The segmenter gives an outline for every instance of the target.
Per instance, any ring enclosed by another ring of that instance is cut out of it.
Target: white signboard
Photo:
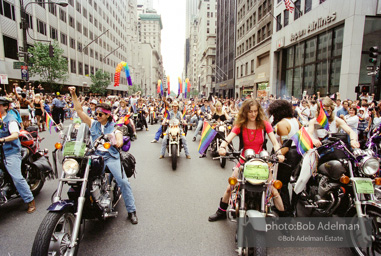
[[[3,84],[8,84],[8,76],[5,74],[0,74],[0,83]]]

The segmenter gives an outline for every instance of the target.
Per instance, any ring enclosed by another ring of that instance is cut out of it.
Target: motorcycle
[[[119,129],[122,131],[123,135],[123,136],[127,136],[133,141],[136,139],[135,134],[134,134],[132,125],[130,121],[130,115],[127,115],[119,117],[115,116],[114,115],[114,120],[116,120],[116,125],[120,127]]]
[[[176,119],[173,119],[169,121],[168,127],[167,131],[162,135],[168,135],[167,149],[168,153],[171,158],[172,162],[172,169],[176,171],[177,165],[177,159],[180,155],[181,150],[183,146],[182,147],[181,134],[184,136],[187,135],[181,131],[181,127],[180,120]],[[165,128],[162,129],[165,130]]]
[[[314,149],[320,156],[317,164],[317,171],[311,177],[308,182],[304,191],[299,195],[296,207],[296,216],[301,217],[329,217],[333,216],[346,217],[359,217],[361,226],[360,233],[356,236],[369,237],[361,221],[368,217],[373,218],[373,227],[371,237],[371,246],[366,248],[359,247],[358,238],[351,234],[349,240],[355,246],[351,248],[356,255],[368,255],[369,252],[373,252],[381,253],[381,242],[380,238],[381,218],[381,202],[375,197],[374,186],[381,185],[381,179],[376,176],[380,166],[379,161],[372,150],[354,149],[352,152],[343,141],[331,135],[323,141],[323,145],[321,147]],[[300,170],[300,165],[289,182],[294,185]]]
[[[20,130],[19,137],[21,144],[21,155],[22,159],[21,166],[21,171],[23,176],[27,182],[33,195],[36,196],[40,192],[44,185],[46,179],[54,179],[55,176],[51,165],[48,158],[48,149],[40,150],[39,147],[39,143],[41,140],[37,132],[34,138],[28,131]],[[3,149],[3,143],[0,143],[0,169],[3,171],[0,171],[0,206],[20,197],[20,196],[6,167],[4,164],[5,157]]]
[[[145,113],[143,109],[139,108],[138,110],[137,108],[137,112],[133,114],[132,119],[133,117],[133,121],[135,125],[135,129],[139,129],[139,127],[142,131],[143,130],[144,124],[143,120],[143,116]]]
[[[210,146],[212,155],[214,160],[219,159],[221,168],[224,168],[226,164],[226,158],[222,157],[218,157],[218,151],[220,148],[220,146],[224,139],[228,136],[232,129],[231,122],[227,120],[223,122],[217,122],[217,123],[212,120],[211,125],[212,129],[216,130],[217,134],[212,141]]]
[[[152,125],[157,123],[159,119],[159,114],[156,107],[152,106],[149,107],[150,124]]]
[[[63,158],[62,165],[62,172],[56,192],[53,195],[53,201],[47,210],[49,211],[40,225],[34,241],[31,255],[76,255],[79,248],[82,228],[84,228],[85,219],[96,219],[103,220],[113,217],[117,217],[118,213],[115,208],[121,197],[121,192],[107,167],[104,172],[104,161],[102,157],[94,154],[97,148],[104,142],[103,147],[107,149],[110,147],[107,136],[103,135],[96,139],[91,146],[88,126],[85,124],[75,124],[69,128],[61,143],[55,143],[56,150],[53,155],[54,159],[56,156],[56,152],[60,150]],[[63,186],[66,184],[70,187],[67,192],[68,199],[62,199]],[[57,171],[57,165],[55,164],[55,168]]]
[[[227,152],[227,156],[220,156],[229,159],[235,159],[239,161],[240,159],[245,163],[240,166],[238,178],[234,177],[229,177],[228,183],[233,187],[227,213],[230,221],[237,223],[236,240],[238,246],[237,255],[267,255],[265,235],[266,231],[266,217],[273,217],[277,216],[271,211],[272,200],[271,191],[272,187],[279,189],[282,187],[282,181],[272,179],[272,167],[267,163],[279,163],[276,159],[275,155],[270,156],[266,151],[262,151],[258,156],[252,149],[247,149],[242,157],[240,151],[236,151],[231,147],[232,152]]]

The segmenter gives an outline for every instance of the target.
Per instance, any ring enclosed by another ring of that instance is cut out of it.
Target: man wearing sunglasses
[[[108,150],[101,146],[96,150],[95,154],[103,157],[105,163],[105,167],[107,166],[112,174],[115,178],[121,190],[128,214],[128,219],[130,219],[132,224],[138,224],[138,219],[136,215],[136,210],[133,193],[126,175],[122,175],[121,168],[120,155],[116,147],[119,148],[123,145],[123,137],[122,133],[114,128],[115,123],[112,120],[111,109],[110,105],[103,103],[97,105],[94,120],[93,120],[84,112],[75,92],[75,87],[68,87],[72,97],[75,109],[82,122],[86,123],[90,128],[92,142],[103,134],[108,134],[115,133],[116,144],[110,147]]]

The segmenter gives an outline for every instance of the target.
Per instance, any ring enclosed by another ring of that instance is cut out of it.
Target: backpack
[[[127,177],[130,178],[133,174],[135,178],[135,169],[136,161],[133,155],[127,152],[121,151],[120,150],[121,162],[122,166]]]

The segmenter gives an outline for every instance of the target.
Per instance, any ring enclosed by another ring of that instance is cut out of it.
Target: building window
[[[66,45],[67,45],[67,35],[62,33],[60,35],[60,40],[61,44]]]
[[[83,63],[82,62],[78,62],[78,73],[79,75],[83,75]]]
[[[248,62],[246,62],[245,67],[245,74],[248,75]]]
[[[45,2],[44,4],[45,0],[38,0],[36,1],[38,5],[39,5],[43,8],[45,8]]]
[[[284,21],[283,24],[285,28],[288,24],[289,22],[289,12],[290,11],[286,10],[283,12],[284,16]]]
[[[74,7],[74,0],[69,0],[68,3],[72,6]]]
[[[1,5],[1,2],[3,2],[3,7],[4,7],[2,15],[4,12],[4,16],[10,19],[15,20],[15,14],[14,5],[11,4],[5,1],[1,1],[0,2]]]
[[[60,16],[60,20],[61,20],[66,23],[66,12],[60,8],[59,11],[60,15],[58,16]]]
[[[50,26],[50,38],[51,38],[55,40],[59,39],[58,38],[58,36],[57,29],[54,28]]]
[[[302,91],[307,91],[307,94],[312,95],[319,91],[322,94],[331,94],[335,93],[339,90],[341,59],[343,39],[343,33],[344,29],[341,25],[340,27],[327,31],[287,49],[286,52],[286,68],[281,72],[285,72],[285,87],[280,89],[287,91],[288,95],[302,95]]]
[[[281,14],[279,14],[278,16],[277,14],[276,20],[277,24],[276,25],[276,31],[278,31],[282,28],[281,19]]]
[[[37,31],[42,34],[45,35],[47,34],[46,28],[46,24],[40,20],[37,19]]]
[[[71,73],[76,73],[76,61],[72,59],[70,59],[70,67]]]
[[[271,27],[272,29],[271,22],[268,22],[267,25],[267,37],[270,37],[272,33]]]
[[[81,5],[77,0],[76,5],[76,9],[80,14],[81,12]]]
[[[71,38],[70,39],[70,47],[73,49],[75,49],[75,39]]]
[[[77,50],[80,52],[82,52],[82,43],[78,42],[77,43]]]
[[[28,28],[33,29],[33,17],[31,15],[27,14],[26,13],[27,19],[26,17],[28,24]]]
[[[49,12],[56,16],[57,16],[57,6],[54,4],[49,4],[49,8],[48,6],[49,10]]]
[[[77,31],[81,33],[82,33],[82,26],[78,21],[77,23]]]
[[[305,0],[305,8],[304,13],[306,13],[310,11],[312,6],[312,0]]]
[[[14,39],[3,35],[4,52],[4,56],[7,58],[18,60],[18,47],[17,40]]]
[[[74,18],[73,17],[69,15],[69,25],[73,28],[75,28],[74,22]]]
[[[301,15],[300,10],[301,5],[301,1],[300,0],[296,0],[294,3],[295,7],[294,12],[295,10],[294,15],[294,20],[298,19]]]
[[[254,74],[254,60],[251,60],[251,74]]]
[[[83,13],[83,17],[86,18],[87,18],[87,11],[83,6],[83,11],[82,9]]]

